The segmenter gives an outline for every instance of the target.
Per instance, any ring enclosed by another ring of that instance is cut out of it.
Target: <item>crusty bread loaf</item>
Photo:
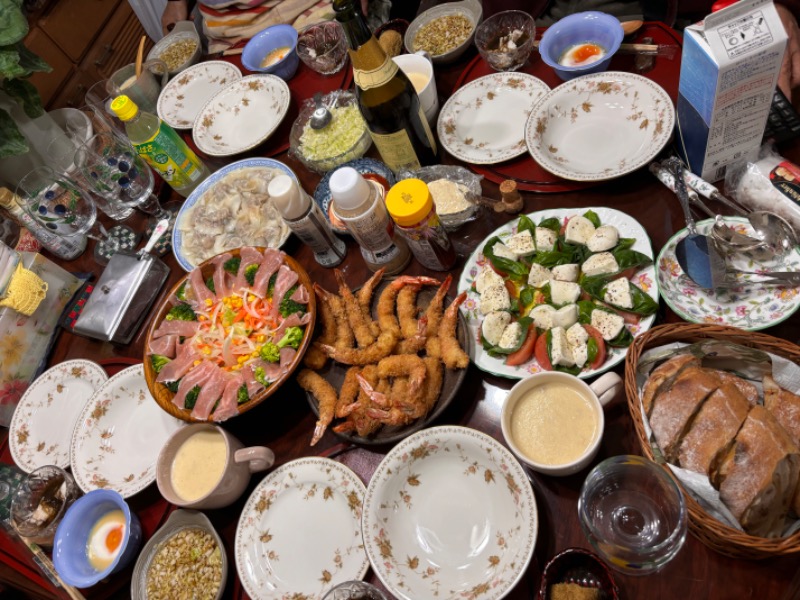
[[[717,373],[723,383],[731,383],[736,386],[739,391],[746,399],[751,406],[755,406],[758,402],[759,396],[758,390],[754,384],[732,373],[726,371],[718,370]]]
[[[751,406],[733,382],[728,382],[723,384],[712,393],[700,408],[679,445],[678,460],[681,467],[707,475],[726,452],[747,416]]]
[[[721,384],[720,377],[713,371],[689,365],[680,372],[669,389],[658,394],[654,400],[649,422],[659,448],[667,461],[672,463],[676,462],[679,444],[695,414],[699,411],[705,401]]]
[[[700,359],[690,354],[683,354],[670,359],[660,365],[651,372],[642,390],[642,401],[645,414],[649,416],[651,413],[654,399],[661,392],[669,388],[676,375],[685,368],[689,366],[700,366]]]
[[[757,405],[751,409],[732,446],[722,461],[715,477],[722,500],[747,533],[762,537],[776,537],[781,534],[790,503],[797,487],[800,470],[800,452],[787,433],[764,407]]]
[[[800,396],[779,387],[771,376],[765,376],[763,380],[764,398],[764,406],[776,419],[787,432],[795,445],[800,447]],[[793,497],[791,509],[793,513],[800,517],[800,481]]]

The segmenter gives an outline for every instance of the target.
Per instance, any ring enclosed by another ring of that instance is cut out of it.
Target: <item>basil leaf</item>
[[[618,243],[612,251],[612,252],[620,250],[625,250],[631,248],[635,244],[636,240],[635,238],[620,238]]]
[[[553,365],[553,370],[566,373],[577,376],[582,370],[582,368],[577,366],[568,367],[560,365]]]
[[[551,304],[552,300],[550,283],[549,281],[542,286],[538,290],[543,296],[546,304]]]
[[[604,302],[603,290],[608,280],[607,276],[597,275],[599,276],[582,276],[579,281],[581,288],[592,297]]]
[[[596,212],[589,210],[582,215],[587,219],[597,228],[601,226],[601,222],[599,217]]]
[[[629,249],[619,249],[615,248],[612,253],[619,266],[619,270],[622,271],[632,268],[638,268],[652,263],[652,259],[649,257],[637,251]]]
[[[578,308],[578,321],[582,324],[591,324],[591,313],[595,310],[596,306],[593,301],[587,300],[580,300],[576,303]]]
[[[611,340],[606,342],[608,346],[617,347],[628,347],[634,340],[633,336],[627,327],[623,327],[619,334]]]
[[[527,215],[522,215],[519,219],[518,223],[517,232],[520,233],[527,230],[533,235],[535,234],[535,225],[531,219]]]
[[[590,365],[595,361],[599,352],[599,348],[597,340],[592,336],[590,336],[587,342],[587,364]]]
[[[561,238],[559,246],[564,253],[570,252],[572,257],[570,262],[573,263],[581,264],[592,254],[586,245],[571,244],[562,239]]]
[[[558,265],[569,264],[576,262],[573,258],[573,252],[564,252],[557,250],[546,252],[538,252],[532,261],[548,268],[551,268]]]
[[[636,285],[629,282],[631,295],[633,302],[633,308],[629,311],[646,316],[656,313],[658,309],[658,302],[653,299]]]
[[[543,220],[538,226],[540,227],[549,229],[553,231],[557,234],[559,234],[561,230],[561,223],[559,219],[555,217],[551,217]]]
[[[535,288],[528,286],[521,291],[519,295],[519,302],[521,306],[526,307],[532,305],[534,301],[535,297]]]
[[[505,273],[510,277],[514,279],[527,279],[528,271],[524,264],[494,255],[493,248],[496,244],[501,242],[499,237],[495,236],[487,242],[482,251],[484,255],[492,264],[497,269]]]
[[[509,348],[503,348],[499,346],[493,346],[486,341],[481,331],[481,342],[484,348],[491,356],[498,357],[512,354],[519,350],[527,337],[529,328],[532,321],[532,319],[528,317],[521,317],[516,322],[520,324],[520,329],[521,333],[517,341],[513,347]]]

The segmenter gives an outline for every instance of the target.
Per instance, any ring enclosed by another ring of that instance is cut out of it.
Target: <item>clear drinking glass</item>
[[[86,105],[94,111],[98,118],[112,127],[116,135],[125,137],[125,129],[123,124],[110,108],[110,104],[113,99],[112,95],[108,90],[108,80],[101,80],[92,85],[87,91],[85,98]]]
[[[624,455],[607,459],[596,466],[588,475],[583,485],[578,504],[578,513],[583,530],[595,550],[613,568],[628,575],[646,575],[657,571],[677,555],[685,540],[687,532],[687,509],[682,492],[665,470],[655,463],[638,456]]]
[[[11,521],[18,533],[28,541],[41,545],[51,546],[59,523],[69,507],[82,494],[71,475],[60,468],[52,465],[47,465],[32,471],[15,492],[10,509]]]
[[[323,598],[323,600],[386,600],[384,594],[377,588],[368,583],[360,581],[350,581],[339,584],[330,590]]]

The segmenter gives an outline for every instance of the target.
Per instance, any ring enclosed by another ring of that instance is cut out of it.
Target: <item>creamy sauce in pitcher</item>
[[[186,439],[178,449],[172,463],[170,476],[173,489],[180,498],[187,502],[193,502],[203,497],[213,490],[222,478],[225,469],[227,458],[227,449],[225,440],[222,434],[215,430],[197,432]]]

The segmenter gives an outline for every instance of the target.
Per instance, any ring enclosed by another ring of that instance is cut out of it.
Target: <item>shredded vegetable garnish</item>
[[[313,129],[307,124],[300,137],[300,151],[307,160],[316,161],[336,157],[350,150],[363,135],[367,126],[356,104],[352,104],[344,107],[334,107],[331,111],[333,118],[328,126],[318,130]]]

